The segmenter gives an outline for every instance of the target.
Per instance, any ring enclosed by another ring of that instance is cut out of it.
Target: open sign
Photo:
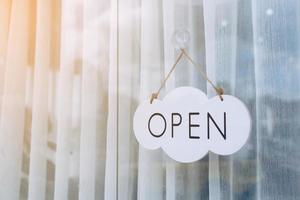
[[[188,87],[181,87],[172,91],[162,100],[155,100],[151,105],[148,99],[141,103],[137,109],[134,116],[134,132],[137,139],[141,146],[148,149],[154,149],[161,148],[172,158],[180,162],[192,162],[200,159],[205,156],[208,150],[220,155],[227,155],[232,154],[240,149],[247,142],[251,127],[251,119],[246,106],[238,98],[228,95],[223,95],[224,101],[220,101],[218,97],[208,99],[204,93],[196,88]]]

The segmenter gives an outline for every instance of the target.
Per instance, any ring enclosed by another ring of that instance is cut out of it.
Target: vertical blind
[[[174,200],[179,199],[226,199],[230,200],[245,199],[271,200],[278,199],[297,200],[300,195],[300,122],[300,60],[300,1],[293,0],[147,0],[0,0],[0,185],[0,200],[34,199],[54,199],[59,200],[72,199],[137,199],[141,200],[160,199]],[[132,130],[133,114],[140,101],[149,98],[150,94],[158,88],[180,52],[174,33],[183,30],[189,31],[189,40],[186,45],[186,50],[203,68],[196,68],[185,60],[181,61],[167,83],[162,95],[179,86],[194,86],[206,92],[208,96],[215,96],[214,90],[201,78],[200,70],[206,73],[213,81],[225,89],[225,93],[235,95],[247,103],[253,122],[251,136],[243,149],[231,156],[220,156],[210,153],[204,158],[194,163],[182,164],[172,160],[160,150],[146,150],[137,143]]]

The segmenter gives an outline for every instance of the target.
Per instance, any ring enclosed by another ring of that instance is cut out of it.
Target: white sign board
[[[135,136],[142,147],[149,149],[156,149],[161,148],[172,158],[177,161],[186,163],[196,161],[204,157],[210,151],[220,155],[229,155],[234,153],[241,149],[248,139],[251,127],[251,118],[246,106],[238,98],[228,95],[222,95],[223,101],[217,96],[210,99],[200,90],[192,87],[180,87],[172,91],[162,100],[154,100],[151,104],[149,99],[141,103],[138,107],[135,113],[133,123]]]

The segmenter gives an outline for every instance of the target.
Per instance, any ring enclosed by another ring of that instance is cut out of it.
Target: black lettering
[[[198,115],[201,113],[197,112],[192,113],[194,112],[190,113],[189,114],[189,138],[192,139],[200,139],[200,137],[198,136],[192,136],[191,131],[192,127],[200,127],[200,125],[198,124],[191,124],[191,116],[194,115]]]
[[[226,139],[226,112],[224,112],[224,131],[222,132],[218,125],[216,123],[212,116],[211,117],[210,113],[207,113],[207,127],[208,139],[210,139],[210,119],[213,122],[217,129],[220,133],[224,139],[225,141]]]
[[[172,113],[172,129],[171,136],[173,139],[174,135],[174,126],[179,126],[182,122],[182,116],[178,113]],[[174,123],[174,116],[178,116],[179,118],[179,122],[178,123]]]
[[[148,129],[151,135],[155,137],[160,137],[164,134],[166,130],[166,125],[167,127],[166,122],[166,120],[162,114],[158,113],[153,113],[155,114],[152,114],[148,122]],[[154,134],[151,130],[150,126],[150,122],[154,116],[159,116],[163,119],[164,123],[164,129],[162,133],[160,134]]]

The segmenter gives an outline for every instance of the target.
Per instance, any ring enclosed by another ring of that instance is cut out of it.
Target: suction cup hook
[[[176,31],[175,29],[172,39],[174,44],[176,48],[181,49],[183,49],[187,47],[191,37],[190,36],[190,32],[186,29],[177,29]]]

